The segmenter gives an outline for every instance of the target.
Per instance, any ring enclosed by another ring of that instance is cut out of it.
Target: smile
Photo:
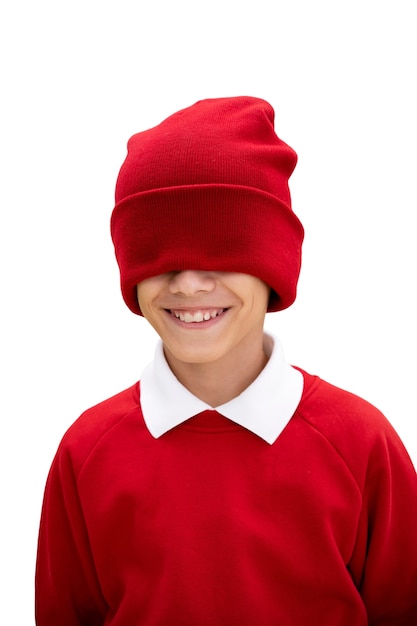
[[[226,310],[222,308],[220,309],[213,309],[192,311],[174,310],[170,310],[171,314],[181,321],[185,323],[199,323],[208,321],[217,317],[223,313]]]

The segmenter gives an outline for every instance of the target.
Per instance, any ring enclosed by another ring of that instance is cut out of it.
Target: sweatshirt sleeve
[[[380,434],[371,451],[368,461],[363,494],[363,507],[358,532],[355,554],[350,565],[357,578],[357,583],[367,609],[370,626],[406,626],[417,625],[417,476],[411,461],[396,433],[387,425],[385,431]]]
[[[61,444],[51,467],[46,486],[40,524],[35,584],[36,590],[36,626],[99,626],[103,624],[106,611],[106,606],[101,594],[95,570],[87,532],[78,496],[72,460],[65,446]]]

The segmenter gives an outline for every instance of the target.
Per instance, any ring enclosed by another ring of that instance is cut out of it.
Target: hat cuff
[[[304,233],[303,226],[290,207],[289,191],[287,204],[273,195],[258,189],[238,185],[206,184],[181,186],[145,191],[129,196],[115,206],[111,220],[111,232],[120,271],[122,295],[128,307],[136,314],[141,314],[137,299],[136,284],[148,278],[169,272],[191,269],[198,270],[239,272],[257,276],[273,289],[268,311],[278,311],[286,308],[292,304],[296,296],[296,289],[301,263],[301,249]]]

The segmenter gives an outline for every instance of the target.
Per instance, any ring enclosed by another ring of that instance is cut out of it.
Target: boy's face
[[[147,279],[138,284],[137,289],[138,300],[143,315],[154,328],[162,340],[168,361],[175,372],[175,361],[186,363],[214,363],[223,357],[248,357],[262,345],[264,319],[269,300],[270,288],[258,278],[240,273],[187,270],[178,272],[172,272]]]

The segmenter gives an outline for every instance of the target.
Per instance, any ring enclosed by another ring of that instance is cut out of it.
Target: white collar
[[[215,409],[219,413],[252,432],[271,444],[277,439],[295,412],[303,392],[303,375],[285,361],[281,345],[278,339],[272,335],[265,333],[264,337],[266,352],[270,354],[268,363],[252,384],[237,397]],[[140,401],[145,422],[150,433],[156,438],[201,412],[214,408],[195,396],[179,382],[169,367],[164,355],[162,342],[160,340],[156,347],[154,360],[143,371],[140,386]]]

